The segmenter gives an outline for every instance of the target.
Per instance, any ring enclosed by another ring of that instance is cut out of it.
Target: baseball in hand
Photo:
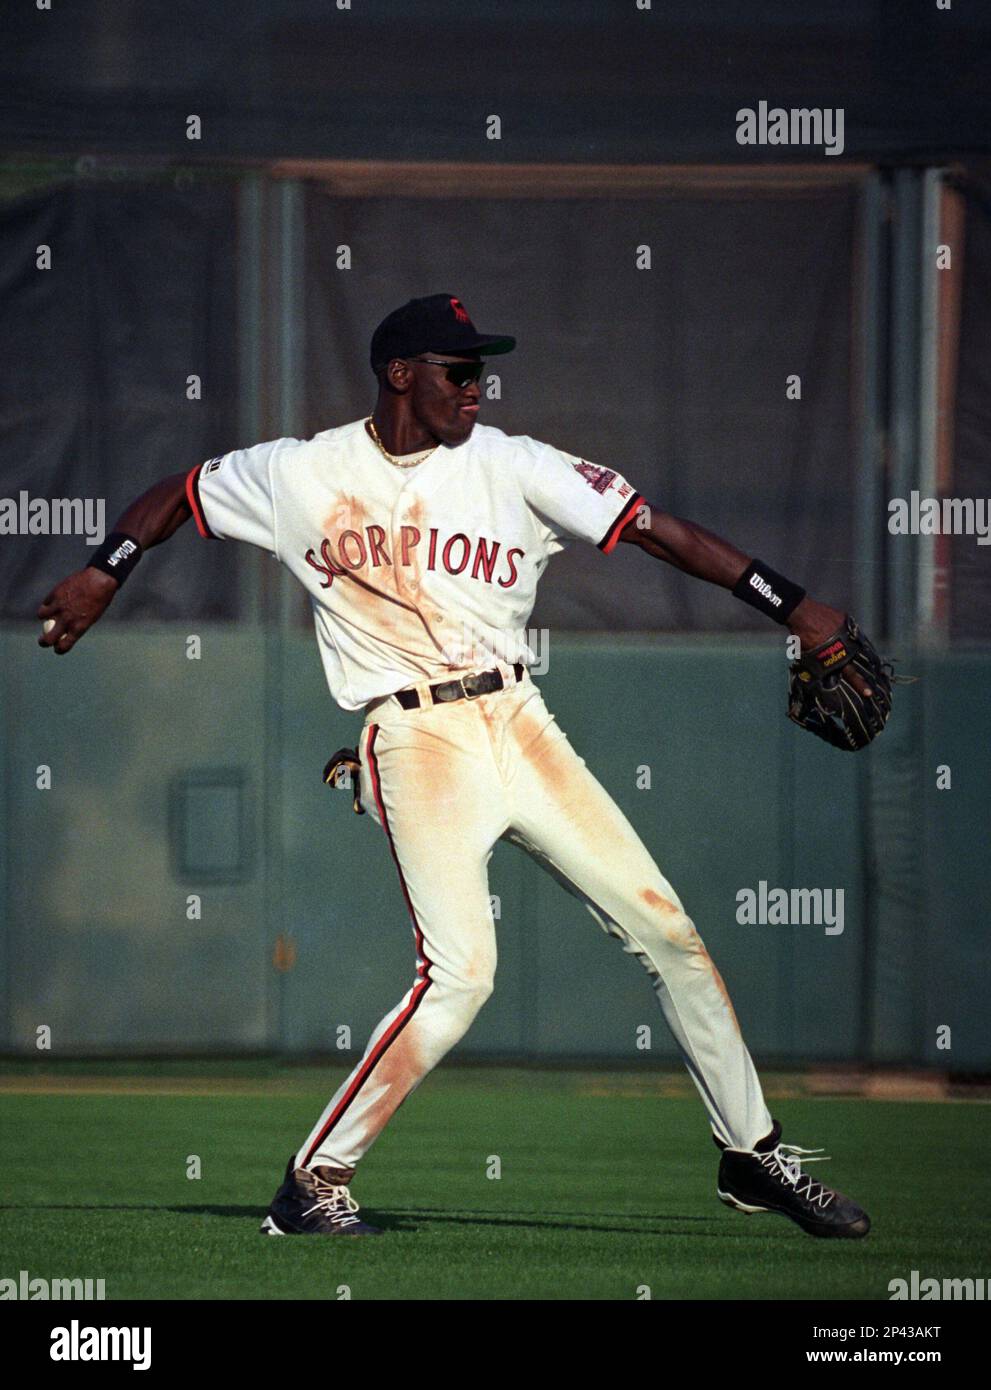
[[[47,636],[56,625],[56,621],[53,617],[48,619],[43,622],[43,631]]]

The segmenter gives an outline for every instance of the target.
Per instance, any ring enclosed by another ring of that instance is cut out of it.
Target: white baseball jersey
[[[248,541],[273,553],[309,591],[323,668],[333,697],[351,712],[408,686],[501,662],[533,664],[525,635],[539,579],[549,559],[573,539],[587,540],[610,553],[642,498],[623,476],[525,436],[508,436],[497,428],[477,424],[464,444],[440,447],[419,465],[405,469],[390,463],[373,443],[362,420],[321,432],[308,441],[284,438],[217,457],[195,467],[187,478],[187,495],[200,533],[205,537]]]

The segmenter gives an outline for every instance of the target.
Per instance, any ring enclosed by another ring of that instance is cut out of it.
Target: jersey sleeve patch
[[[580,460],[572,465],[577,473],[585,480],[594,491],[600,494],[606,493],[612,485],[617,476],[616,472],[605,467],[592,464],[584,460]]]
[[[631,519],[636,509],[643,499],[640,494],[634,491],[605,535],[598,544],[598,548],[605,554],[609,554],[616,546],[622,532]]]

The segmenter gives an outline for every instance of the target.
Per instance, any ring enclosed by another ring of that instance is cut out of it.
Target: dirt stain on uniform
[[[444,756],[443,750],[432,745],[428,746],[415,743],[403,750],[403,760],[402,773],[404,788],[402,795],[413,810],[426,799],[433,806],[447,802],[452,798],[451,777],[452,769],[449,759]]]
[[[685,924],[688,920],[679,906],[650,887],[639,890],[638,897],[650,908],[660,913],[663,919],[660,929],[666,941],[677,947],[683,947],[690,941],[685,932]]]
[[[360,1121],[363,1131],[363,1141],[366,1145],[379,1134],[388,1121],[430,1068],[424,1059],[416,1038],[414,1024],[412,1020],[379,1060],[365,1084],[377,1094],[375,1099],[364,1112]]]
[[[537,750],[536,745],[540,739],[542,731],[541,725],[531,716],[522,711],[512,719],[509,726],[519,746],[521,754],[537,764],[545,760],[547,749]]]
[[[323,521],[323,532],[330,544],[334,568],[342,571],[333,580],[339,594],[347,593],[347,610],[338,613],[338,617],[411,658],[426,671],[435,663],[440,645],[418,605],[418,589],[406,590],[405,580],[418,578],[415,564],[409,568],[409,575],[401,575],[392,538],[385,530],[384,550],[391,563],[372,564],[374,547],[366,529],[367,511],[363,502],[352,494],[340,493]],[[422,513],[422,504],[418,503],[409,508],[412,516]],[[353,563],[363,552],[364,562],[355,567]],[[347,539],[343,550],[341,543],[342,537]],[[329,600],[334,607],[333,592]]]
[[[734,1026],[739,1034],[740,1026],[729,993],[720,973],[714,964],[709,954],[697,933],[693,930],[692,934],[693,940],[690,948],[700,959],[710,972],[717,987],[723,999]]]
[[[520,713],[509,721],[507,728],[518,744],[520,756],[531,765],[557,808],[584,842],[594,846],[597,855],[612,854],[620,861],[630,848],[628,832],[624,826],[613,821],[608,812],[604,812],[595,795],[599,785],[592,780],[590,786],[584,768],[567,739],[556,734],[557,727],[553,722],[542,723],[526,713]]]
[[[337,495],[330,511],[322,522],[322,534],[337,545],[342,534],[347,531],[362,532],[366,521],[366,509],[363,502],[355,496],[343,493]]]
[[[681,911],[675,904],[651,888],[640,889],[639,895],[648,907],[654,908],[665,914],[673,914]]]
[[[740,1026],[727,989],[720,973],[714,964],[695,928],[690,924],[687,934],[681,925],[662,930],[667,941],[686,950],[698,959],[703,967],[709,971],[726,1005],[734,1025],[739,1033]],[[638,895],[645,904],[669,917],[676,914],[683,915],[681,909],[653,889],[642,888]]]
[[[483,942],[479,947],[472,952],[459,968],[458,973],[463,981],[470,984],[476,984],[483,983],[487,985],[492,982],[495,966],[493,949],[487,942]],[[492,931],[492,925],[487,921],[485,929]]]

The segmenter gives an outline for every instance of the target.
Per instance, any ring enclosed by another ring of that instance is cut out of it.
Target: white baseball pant
[[[749,1150],[772,1130],[772,1121],[725,986],[687,914],[629,822],[568,742],[528,674],[517,685],[510,667],[499,666],[512,684],[498,692],[450,703],[432,704],[426,684],[417,688],[422,707],[405,711],[393,697],[369,705],[360,745],[362,802],[388,837],[415,933],[417,960],[414,985],[374,1031],[363,1057],[334,1096],[297,1153],[297,1166],[327,1165],[350,1174],[401,1103],[467,1030],[492,990],[496,966],[496,930],[491,914],[487,867],[497,840],[519,844],[586,906],[600,926],[643,964],[708,1113],[714,1136],[731,1147]]]

